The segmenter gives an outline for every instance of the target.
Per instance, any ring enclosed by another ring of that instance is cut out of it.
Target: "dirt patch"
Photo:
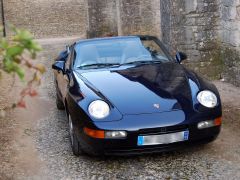
[[[221,97],[222,102],[225,107],[229,106],[230,107],[235,107],[235,109],[240,110],[240,88],[233,85],[229,83],[225,82],[217,81],[213,81],[213,82],[217,87]]]
[[[233,162],[240,163],[240,142],[239,144],[240,136],[240,130],[239,132],[240,126],[240,110],[234,107],[230,106],[224,106],[223,109],[223,116],[222,118],[223,122],[221,132],[219,136],[216,141],[212,144],[207,145],[209,149],[208,148],[208,152],[214,156],[218,157],[220,159],[224,159]]]
[[[43,162],[39,159],[38,153],[32,137],[36,131],[35,126],[41,118],[42,118],[48,113],[48,109],[52,106],[51,102],[37,98],[32,99],[27,99],[27,110],[23,109],[17,109],[12,112],[7,111],[7,115],[2,121],[4,125],[0,127],[1,133],[1,140],[0,142],[1,146],[0,151],[2,152],[0,158],[3,166],[0,171],[1,177],[15,178],[23,175],[26,177],[32,177],[38,175],[42,176],[44,174],[43,170],[45,166]]]
[[[48,115],[50,108],[56,104],[49,97],[47,91],[49,84],[51,85],[52,80],[48,80],[52,77],[50,66],[57,54],[63,49],[65,45],[81,38],[77,37],[72,37],[70,38],[60,38],[44,39],[38,40],[44,47],[45,50],[38,56],[38,62],[45,64],[48,72],[44,75],[42,84],[39,90],[40,95],[36,98],[26,98],[27,109],[17,109],[6,112],[6,117],[0,119],[0,179],[15,179],[21,177],[38,177],[45,177],[45,166],[40,157],[33,138],[36,132],[36,125],[40,120]],[[0,81],[1,87],[0,106],[1,110],[5,106],[11,106],[11,104],[17,100],[18,95],[24,84],[17,81],[18,83],[13,84],[14,81],[12,77],[8,75],[1,80]]]

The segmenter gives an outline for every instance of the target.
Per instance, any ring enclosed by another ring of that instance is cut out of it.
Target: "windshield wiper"
[[[120,64],[122,65],[135,64],[148,64],[157,63],[161,63],[161,61],[154,61],[150,60],[152,61],[134,61],[126,63]]]
[[[119,63],[95,63],[93,64],[88,64],[80,66],[77,67],[79,68],[92,67],[92,66],[101,67],[111,66],[120,65]]]

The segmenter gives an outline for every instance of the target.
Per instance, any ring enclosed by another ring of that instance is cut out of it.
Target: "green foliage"
[[[33,37],[29,31],[22,29],[18,29],[14,27],[11,27],[12,32],[13,31],[14,35],[8,38],[4,37],[0,37],[0,79],[3,72],[9,74],[17,75],[22,81],[26,81],[25,75],[25,71],[31,70],[32,77],[28,75],[26,86],[22,90],[20,94],[19,100],[10,107],[6,107],[0,111],[0,117],[5,115],[5,110],[18,107],[26,108],[26,104],[24,98],[27,96],[33,97],[38,95],[37,91],[34,89],[34,85],[41,85],[41,75],[46,71],[44,66],[41,64],[33,64],[32,60],[36,58],[36,54],[41,50],[41,46],[36,42],[34,41]],[[1,27],[0,30],[1,32]],[[30,81],[29,78],[30,77]]]
[[[10,38],[6,38],[4,37],[0,38],[0,59],[1,57],[0,66],[0,71],[5,71],[3,72],[17,74],[20,79],[24,81],[24,73],[25,75],[22,65],[30,64],[27,62],[28,56],[32,57],[28,59],[35,59],[36,57],[37,52],[41,50],[41,46],[36,42],[33,40],[33,36],[31,35],[29,31],[22,29],[18,29],[13,27],[11,28],[14,33],[14,35]]]

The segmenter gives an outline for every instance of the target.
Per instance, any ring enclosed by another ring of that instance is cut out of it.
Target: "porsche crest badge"
[[[160,105],[156,103],[152,105],[154,106],[153,107],[157,108],[158,110],[160,107]]]

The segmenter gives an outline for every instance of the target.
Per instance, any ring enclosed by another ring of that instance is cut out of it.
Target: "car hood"
[[[190,89],[189,80],[186,74],[184,67],[176,63],[171,63],[167,63],[146,65],[140,65],[132,67],[103,69],[98,69],[93,71],[83,72],[78,71],[79,77],[92,87],[94,91],[99,92],[119,110],[123,115],[130,114],[135,114],[156,113],[177,110],[181,109],[185,110],[189,110],[193,108],[191,88]]]

